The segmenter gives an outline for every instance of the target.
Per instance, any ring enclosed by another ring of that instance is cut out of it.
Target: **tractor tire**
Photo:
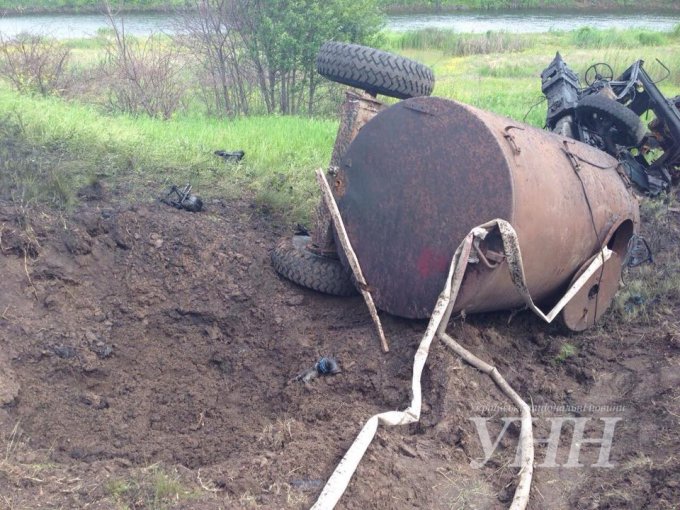
[[[424,65],[406,58],[376,49],[355,44],[336,42],[327,42],[320,48],[317,58],[317,72],[330,80],[364,90],[373,95],[380,94],[401,99],[430,95],[434,87],[434,76],[432,70]]]
[[[281,241],[271,254],[271,258],[274,269],[282,276],[297,284],[310,289],[336,296],[350,296],[358,294],[353,282],[352,276],[342,265],[340,260],[322,256],[310,252],[307,247],[311,240],[309,236],[298,235]]]
[[[640,118],[630,109],[614,100],[602,95],[595,94],[587,96],[580,100],[576,107],[576,116],[581,124],[597,132],[599,122],[609,122],[614,129],[609,133],[614,143],[628,147],[638,146],[646,134],[646,128]]]

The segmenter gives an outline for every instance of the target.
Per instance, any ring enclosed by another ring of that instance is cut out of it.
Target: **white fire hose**
[[[491,230],[498,228],[502,238],[505,256],[513,283],[529,308],[549,324],[562,309],[585,284],[590,276],[596,272],[613,253],[606,246],[549,313],[545,315],[534,303],[528,291],[516,230],[506,221],[499,218],[472,229],[457,248],[453,256],[445,285],[436,303],[426,330],[414,357],[411,389],[413,397],[410,405],[405,411],[389,411],[372,416],[366,423],[328,480],[311,510],[333,509],[343,494],[364,454],[374,437],[379,424],[387,426],[404,425],[419,421],[422,401],[421,376],[432,341],[436,336],[466,361],[491,377],[497,385],[513,402],[521,412],[521,429],[519,441],[521,464],[518,482],[510,510],[524,510],[528,503],[533,471],[533,439],[530,408],[507,383],[494,367],[477,358],[454,340],[445,331],[458,295],[468,263],[472,263],[470,255],[475,241],[486,237]],[[356,256],[352,248],[336,203],[322,170],[317,170],[317,176],[325,202],[330,210],[336,232],[358,282],[366,286]],[[362,292],[370,307],[373,303],[368,292]],[[377,315],[373,318],[379,324]]]

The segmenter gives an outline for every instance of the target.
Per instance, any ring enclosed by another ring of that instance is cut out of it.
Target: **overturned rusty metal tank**
[[[378,308],[407,319],[428,317],[444,284],[452,255],[464,236],[475,226],[497,218],[509,221],[517,231],[529,289],[534,301],[551,306],[585,265],[603,246],[609,246],[615,254],[563,312],[568,326],[579,331],[591,324],[607,309],[618,287],[620,273],[627,246],[639,223],[638,203],[616,159],[593,147],[450,100],[433,97],[407,99],[383,110],[363,126],[343,156],[331,184],[349,236]],[[499,236],[490,235],[478,248],[479,263],[468,268],[455,311],[478,312],[508,309],[525,304],[512,283]]]

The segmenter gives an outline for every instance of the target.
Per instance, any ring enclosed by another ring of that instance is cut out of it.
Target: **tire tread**
[[[411,97],[428,96],[432,93],[435,81],[432,69],[420,63],[397,55],[372,48],[355,44],[336,42],[327,42],[320,48],[317,59],[317,71],[323,76],[333,81],[371,92],[401,99],[406,99]]]
[[[592,94],[581,99],[576,107],[576,114],[580,121],[587,120],[588,116],[593,114],[611,119],[618,131],[618,137],[614,141],[622,145],[631,146],[638,146],[646,134],[646,128],[644,124],[637,114],[625,106],[610,98],[597,94]]]
[[[285,239],[281,241],[271,254],[271,259],[274,269],[281,275],[291,281],[304,287],[324,293],[337,296],[351,296],[357,294],[351,275],[341,264],[340,260],[319,256],[307,250],[306,245],[311,241],[308,237],[300,243],[296,243],[291,239]]]

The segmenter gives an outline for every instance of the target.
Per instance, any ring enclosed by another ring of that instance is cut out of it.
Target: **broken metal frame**
[[[596,68],[595,80],[589,83],[586,71],[586,87],[581,90],[578,76],[566,65],[558,51],[555,58],[542,73],[542,90],[548,102],[546,124],[549,130],[587,143],[594,144],[583,132],[583,128],[574,121],[574,111],[579,101],[588,95],[603,94],[624,105],[639,116],[651,109],[656,117],[649,126],[653,136],[641,145],[644,150],[660,145],[664,154],[649,164],[641,154],[634,155],[628,150],[618,150],[613,146],[607,149],[623,163],[630,177],[639,188],[653,195],[658,193],[671,184],[671,177],[669,171],[680,166],[680,105],[676,100],[666,98],[644,68],[644,60],[637,60],[616,79],[611,76],[604,77],[597,72],[597,66],[608,65],[603,63],[594,64],[591,68]],[[659,172],[661,178],[653,176],[654,172]],[[657,59],[658,63],[668,71],[665,65]],[[651,147],[646,147],[647,143],[651,143]]]
[[[176,185],[172,185],[166,195],[160,199],[161,202],[176,208],[179,209],[184,209],[193,212],[199,212],[202,208],[202,200],[197,196],[191,194],[192,186],[188,182],[185,187],[180,190]]]

